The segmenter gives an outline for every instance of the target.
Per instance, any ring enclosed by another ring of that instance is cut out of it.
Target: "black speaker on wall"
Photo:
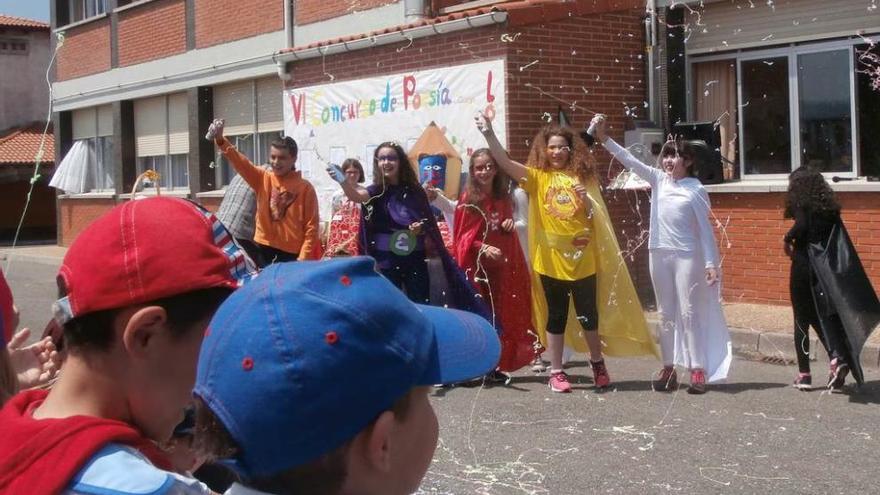
[[[673,134],[688,140],[704,141],[705,146],[696,146],[697,160],[698,166],[696,170],[697,178],[704,184],[717,184],[723,182],[723,174],[722,159],[720,151],[720,131],[713,121],[707,122],[679,122],[673,125]]]

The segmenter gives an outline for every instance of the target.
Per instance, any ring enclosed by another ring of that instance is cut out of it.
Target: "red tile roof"
[[[33,164],[39,149],[45,125],[41,122],[36,122],[31,124],[6,131],[0,138],[0,164],[4,165],[13,164]],[[51,124],[50,123],[45,139],[41,163],[54,164],[54,136]]]
[[[507,26],[517,26],[550,22],[572,16],[579,16],[644,7],[644,0],[517,0],[498,3],[488,6],[465,10],[417,21],[413,23],[385,28],[381,30],[344,36],[300,46],[283,49],[280,53],[287,53],[342,43],[405,30],[497,12],[504,12],[508,14]]]
[[[0,27],[22,28],[28,30],[49,30],[50,27],[48,23],[24,18],[0,14]]]

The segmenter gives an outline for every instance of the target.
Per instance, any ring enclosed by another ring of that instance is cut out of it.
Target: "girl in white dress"
[[[719,286],[719,254],[710,220],[711,212],[709,197],[699,180],[693,177],[696,156],[693,144],[685,141],[666,142],[656,167],[647,166],[607,136],[605,116],[597,115],[592,122],[596,130],[596,138],[623,165],[649,183],[652,190],[649,241],[649,260],[651,276],[661,318],[659,333],[663,367],[653,383],[656,391],[668,391],[677,389],[676,364],[690,370],[690,386],[687,392],[700,394],[706,392],[706,384],[727,378],[732,355],[729,333],[721,307]]]

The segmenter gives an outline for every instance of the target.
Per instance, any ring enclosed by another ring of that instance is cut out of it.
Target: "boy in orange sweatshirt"
[[[270,169],[264,169],[254,164],[234,147],[223,135],[223,120],[214,120],[209,133],[213,133],[215,143],[234,168],[256,192],[257,202],[255,241],[260,249],[266,263],[314,259],[320,259],[321,249],[318,235],[319,221],[317,196],[314,188],[294,167],[298,151],[296,142],[290,137],[279,138],[271,143],[269,161]]]

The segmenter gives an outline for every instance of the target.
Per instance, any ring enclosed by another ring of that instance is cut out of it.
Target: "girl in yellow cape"
[[[658,355],[639,301],[620,251],[595,173],[594,161],[584,142],[569,128],[551,125],[545,127],[535,136],[526,166],[512,160],[495,135],[489,120],[481,113],[475,117],[477,127],[486,139],[494,159],[501,169],[519,183],[529,197],[528,235],[529,255],[532,261],[532,303],[536,326],[550,357],[551,368],[548,385],[553,392],[571,392],[569,380],[562,367],[562,353],[565,342],[579,352],[589,351],[596,390],[610,388],[611,381],[604,362],[604,354],[617,356]]]

